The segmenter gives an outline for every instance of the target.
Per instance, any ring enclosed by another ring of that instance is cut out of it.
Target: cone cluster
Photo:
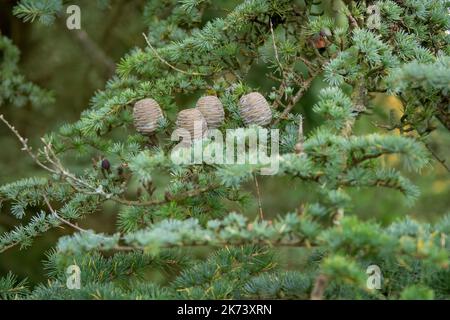
[[[176,123],[177,129],[185,129],[189,133],[189,137],[191,141],[202,138],[208,129],[214,129],[218,128],[223,124],[225,116],[223,105],[217,96],[203,96],[196,102],[196,108],[186,109],[179,112],[177,116]],[[272,112],[268,103],[264,96],[257,92],[253,92],[246,95],[242,96],[239,102],[239,111],[242,118],[247,125],[255,125],[264,126],[269,124],[272,120]],[[133,111],[134,124],[137,131],[142,134],[146,135],[150,135],[157,130],[159,123],[164,117],[162,110],[155,100],[148,98],[139,101],[135,103]],[[180,136],[184,137],[181,131]]]

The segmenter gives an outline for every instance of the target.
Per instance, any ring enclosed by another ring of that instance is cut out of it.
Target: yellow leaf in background
[[[435,194],[440,194],[444,192],[448,191],[448,190],[450,186],[450,180],[448,179],[444,179],[446,180],[437,180],[433,182],[432,187],[432,192]]]
[[[394,167],[397,166],[400,162],[400,156],[396,154],[391,154],[393,155],[386,155],[385,158],[385,164],[388,166]]]
[[[424,251],[425,247],[425,243],[424,243],[423,239],[418,239],[417,244],[417,250],[419,253]]]
[[[388,96],[384,98],[381,104],[383,104],[389,110],[393,110],[396,116],[400,118],[403,114],[403,105],[399,99],[394,96]]]

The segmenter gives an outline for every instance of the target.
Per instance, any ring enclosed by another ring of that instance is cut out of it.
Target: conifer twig
[[[300,115],[299,118],[299,122],[298,133],[297,142],[295,146],[295,152],[300,155],[304,153],[304,144],[305,138],[304,140],[303,123],[303,116]]]
[[[305,247],[310,249],[316,246],[312,245],[306,241],[300,240],[295,242],[273,241],[274,242],[260,240],[252,241],[248,241],[240,240],[242,241],[228,242],[221,241],[221,242],[204,243],[200,242],[194,243],[195,242],[190,243],[166,244],[160,245],[159,248],[164,249],[171,249],[183,247],[195,248],[212,247],[244,246],[249,244],[258,245],[270,246],[275,247],[296,248]],[[126,245],[119,245],[109,249],[98,248],[97,250],[102,251],[116,250],[117,251],[144,251],[148,250],[142,246]]]
[[[264,215],[262,207],[262,203],[260,190],[258,180],[256,174],[254,174],[254,178],[257,195],[258,200],[259,214],[260,220],[264,220]]]
[[[4,117],[3,115],[0,115],[0,119],[14,134],[22,145],[23,146],[22,150],[27,152],[37,165],[43,169],[51,173],[56,174],[63,176],[70,185],[78,191],[87,194],[94,194],[104,196],[108,198],[112,197],[101,189],[97,188],[78,178],[64,167],[59,159],[56,155],[51,146],[51,144],[42,139],[41,140],[44,144],[44,153],[46,160],[55,168],[51,168],[43,163],[39,159],[37,155],[33,153],[32,148],[28,144],[28,139],[22,137],[15,127],[10,124]],[[80,187],[90,189],[90,193],[85,190],[81,190]]]
[[[20,242],[21,241],[17,241],[7,246],[2,248],[1,250],[0,248],[0,253],[3,253],[17,246]]]
[[[354,29],[358,29],[359,28],[359,24],[358,23],[351,13],[349,13],[348,12],[347,17],[349,21],[350,26]]]
[[[23,146],[21,150],[27,152],[37,165],[46,170],[52,173],[56,173],[56,171],[43,164],[33,152],[31,147],[28,144],[28,139],[22,137],[15,127],[13,126],[5,119],[3,114],[0,114],[0,119],[10,130],[17,137],[19,141],[22,145]]]
[[[178,68],[174,66],[167,61],[159,55],[158,51],[152,46],[148,38],[144,32],[143,35],[147,44],[158,59],[163,63],[172,69],[178,72],[189,75],[194,76],[206,76],[206,74],[204,74],[196,72],[188,72]]]
[[[448,171],[446,172],[450,172],[450,168],[447,164],[445,159],[440,158],[438,154],[432,149],[428,143],[424,142],[425,147],[429,150],[431,154],[435,159],[437,161]]]
[[[284,77],[284,70],[283,66],[280,61],[277,47],[276,43],[275,38],[272,21],[273,20],[269,19],[271,35],[272,37],[273,46],[276,60],[280,68],[281,73],[283,74],[283,79]]]
[[[132,200],[122,199],[124,198],[113,197],[110,199],[118,203],[129,206],[152,206],[161,205],[173,201],[178,201],[203,194],[204,193],[209,192],[221,186],[218,184],[212,184],[212,185],[197,189],[193,190],[186,191],[176,195],[166,194],[165,198],[160,200],[158,199],[146,201]]]
[[[324,293],[328,284],[328,277],[325,275],[321,274],[316,278],[313,289],[311,293],[311,300],[322,300],[323,298]]]
[[[285,118],[295,106],[299,100],[303,97],[304,93],[308,90],[313,80],[315,79],[316,73],[314,72],[311,76],[311,77],[304,81],[301,87],[297,92],[290,102],[279,117],[275,119],[273,123],[274,125],[278,124],[281,120]]]
[[[87,230],[83,229],[76,225],[65,219],[59,215],[57,213],[53,208],[50,203],[46,195],[44,193],[43,197],[46,204],[52,215],[63,223],[71,227],[80,232],[87,232]]]
[[[58,214],[53,208],[50,203],[46,195],[43,195],[45,203],[54,217],[64,224],[65,224],[82,233],[86,233],[89,232],[89,231],[78,226],[65,219],[59,215]],[[114,246],[113,250],[118,251],[132,251],[136,250],[135,248],[127,246],[117,245],[118,246]],[[96,236],[104,239],[108,239],[108,237],[97,234],[95,234]],[[120,238],[123,240],[123,237]]]
[[[284,68],[281,62],[280,62],[278,50],[276,43],[275,36],[273,28],[272,20],[270,18],[269,20],[270,24],[270,28],[275,58],[280,69],[281,75],[282,78],[278,81],[281,81],[279,88],[278,87],[277,97],[272,106],[276,109],[279,105],[285,106],[281,101],[286,88],[288,84],[287,83],[287,79]]]

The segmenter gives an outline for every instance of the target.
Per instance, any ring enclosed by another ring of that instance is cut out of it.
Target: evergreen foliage
[[[191,0],[147,0],[143,18],[148,27],[146,48],[134,48],[117,64],[117,74],[93,98],[78,122],[65,124],[59,130],[44,137],[42,146],[36,153],[4,117],[0,119],[18,138],[23,148],[48,175],[43,178],[30,178],[0,186],[0,204],[7,204],[13,216],[24,224],[0,235],[0,253],[17,246],[23,249],[32,245],[32,240],[53,228],[62,227],[75,232],[60,239],[46,261],[50,281],[29,291],[12,274],[0,280],[0,299],[231,299],[235,298],[340,299],[450,299],[449,241],[450,215],[435,224],[422,223],[407,217],[388,226],[358,218],[351,205],[352,200],[347,191],[354,188],[385,188],[400,191],[411,205],[420,192],[407,177],[407,170],[420,171],[431,163],[432,156],[427,148],[428,136],[439,124],[450,130],[449,101],[449,20],[446,1],[377,1],[382,12],[380,29],[367,29],[367,7],[375,1],[344,1],[335,15],[326,13],[317,1],[245,0],[225,16],[203,23],[203,14],[213,1]],[[220,130],[244,127],[238,111],[239,96],[259,89],[248,85],[246,76],[255,62],[264,63],[276,85],[264,94],[270,101],[274,117],[270,127],[280,130],[281,143],[280,168],[276,175],[301,180],[321,195],[319,202],[300,203],[297,211],[279,215],[275,220],[247,217],[228,210],[225,201],[243,205],[249,198],[242,190],[245,183],[254,181],[262,165],[210,165],[206,164],[184,165],[171,162],[170,153],[175,144],[170,139],[176,112],[182,109],[176,102],[177,95],[216,94],[224,104],[226,121]],[[0,50],[4,50],[0,66],[0,103],[5,100],[20,107],[28,98],[34,106],[51,102],[47,93],[26,82],[17,70],[18,51],[7,38],[0,37]],[[372,111],[374,94],[395,94],[403,104],[403,117],[389,124],[383,133],[358,134],[354,129],[355,123]],[[149,146],[148,139],[133,130],[132,105],[147,96],[156,99],[168,117],[159,125],[157,145]],[[294,109],[313,81],[323,76],[326,86],[312,109],[321,118],[321,125],[305,137],[302,133],[302,122]],[[51,23],[64,6],[61,0],[21,0],[14,10],[15,15],[27,22]],[[76,222],[99,211],[106,202],[118,206],[117,233],[107,234],[80,228]],[[287,270],[278,263],[273,247],[294,247],[293,252],[306,258],[301,270]],[[67,156],[101,154],[112,166],[105,169],[101,160],[79,172],[68,168],[63,161]],[[382,290],[368,290],[366,268],[375,263],[383,272]],[[68,290],[66,268],[77,264],[81,270],[81,290]],[[206,259],[199,260],[177,249],[199,246],[217,250]],[[161,270],[165,280],[158,284],[145,278],[147,270]],[[392,154],[402,159],[403,167],[393,167],[383,160]],[[167,186],[156,185],[155,176],[162,173],[171,177]],[[41,212],[28,221],[24,218],[29,207],[38,208]],[[349,22],[339,25],[336,16],[344,17]],[[118,140],[116,132],[126,132],[126,138]]]
[[[19,71],[18,65],[20,53],[18,48],[6,37],[0,34],[0,107],[7,104],[17,107],[23,107],[28,104],[29,104],[37,108],[42,108],[54,102],[53,94],[40,88],[32,83],[27,81],[23,75]]]

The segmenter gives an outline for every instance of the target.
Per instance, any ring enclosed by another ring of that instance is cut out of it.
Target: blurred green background
[[[2,34],[8,36],[22,52],[20,64],[22,73],[30,80],[42,87],[52,90],[57,101],[49,108],[37,109],[30,105],[19,108],[6,105],[0,106],[0,110],[34,146],[38,146],[40,137],[66,122],[76,121],[82,111],[89,106],[89,100],[97,90],[101,89],[111,75],[110,70],[92,60],[92,56],[81,47],[68,29],[58,22],[51,26],[23,23],[11,14],[15,1],[9,0],[0,0],[0,29]],[[439,163],[435,162],[421,173],[409,173],[409,177],[420,187],[422,194],[414,206],[408,208],[400,192],[384,189],[353,189],[347,190],[353,198],[353,207],[350,213],[366,219],[375,218],[385,225],[407,215],[423,221],[434,221],[450,210],[450,180],[447,172]],[[145,0],[112,0],[106,5],[96,1],[73,1],[80,6],[82,11],[82,27],[112,61],[118,62],[123,55],[135,46],[144,47],[145,43],[142,34],[146,29],[142,16]],[[317,200],[317,186],[303,183],[287,178],[259,177],[262,204],[266,217],[275,217],[279,214],[295,210],[299,203]],[[51,231],[35,241],[32,247],[24,251],[12,250],[0,255],[0,277],[12,270],[21,278],[27,277],[32,285],[46,278],[42,264],[45,254],[65,231]],[[0,185],[26,177],[45,174],[21,151],[17,141],[4,126],[0,126]],[[395,98],[379,96],[373,102],[373,115],[362,118],[357,124],[356,133],[366,133],[379,131],[373,122],[386,122],[391,109],[399,115],[401,107]],[[314,129],[320,122],[311,111],[319,91],[325,84],[318,78],[310,90],[293,111],[304,114],[306,132]],[[117,207],[106,204],[103,211],[81,223],[82,226],[105,232],[114,232]],[[438,128],[430,138],[432,148],[441,158],[450,159],[450,135],[442,128]],[[256,62],[248,76],[248,83],[263,90],[270,90],[272,82],[263,75],[267,70]],[[0,212],[0,233],[11,229],[20,222],[11,217],[7,204]],[[91,164],[90,158],[81,158],[73,154],[63,160],[75,169]],[[254,199],[246,208],[238,208],[230,206],[230,210],[240,210],[252,217],[257,215],[258,203]],[[287,267],[297,263],[289,250],[280,252]],[[204,22],[214,17],[226,14],[226,10],[220,11],[212,9],[206,12]],[[232,8],[240,1],[214,1],[217,7]],[[396,157],[383,159],[392,165],[400,165]],[[256,195],[255,185],[250,184],[246,187],[250,193]],[[35,213],[29,212],[29,218]],[[193,102],[185,101],[187,105]],[[100,155],[93,153],[92,157]]]

